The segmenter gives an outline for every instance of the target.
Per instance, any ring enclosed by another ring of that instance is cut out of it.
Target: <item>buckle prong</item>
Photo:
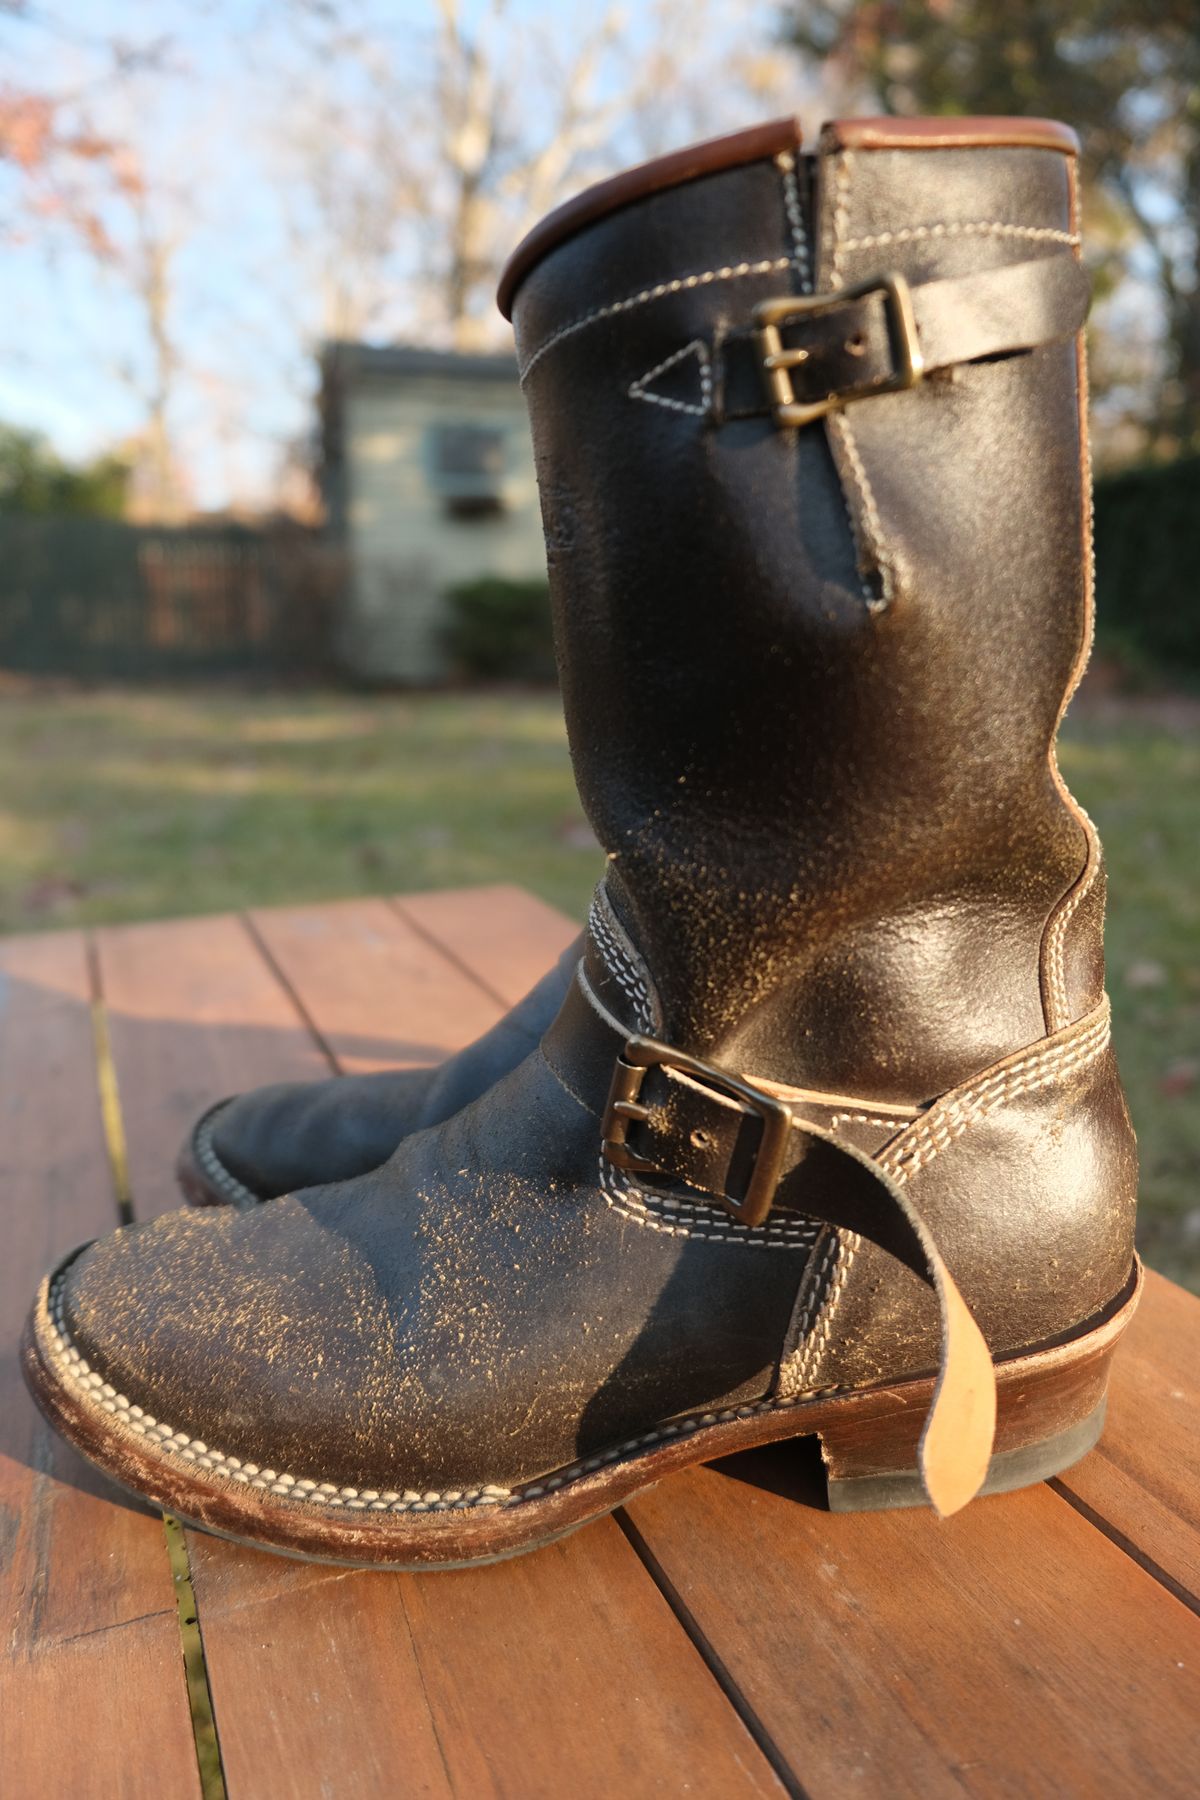
[[[909,284],[902,274],[891,272],[852,286],[821,294],[776,296],[763,301],[753,310],[766,386],[776,424],[785,427],[800,427],[840,409],[850,400],[909,389],[922,380],[925,370]],[[895,367],[893,374],[848,393],[833,391],[816,402],[798,402],[789,372],[810,359],[808,349],[784,346],[781,329],[786,323],[827,313],[844,304],[878,293],[883,295]]]
[[[651,1109],[639,1099],[646,1074],[655,1067],[687,1075],[700,1085],[735,1101],[761,1120],[762,1130],[746,1190],[740,1201],[724,1194],[715,1197],[737,1221],[750,1227],[762,1224],[770,1213],[792,1125],[792,1113],[785,1102],[756,1085],[648,1036],[636,1035],[629,1039],[617,1059],[604,1116],[602,1151],[607,1160],[620,1169],[633,1172],[662,1171],[660,1165],[635,1153],[627,1142],[631,1124],[649,1121]]]

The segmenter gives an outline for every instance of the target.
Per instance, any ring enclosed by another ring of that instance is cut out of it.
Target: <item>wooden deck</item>
[[[9,1795],[190,1797],[331,1796],[813,1796],[1195,1796],[1200,1789],[1200,1302],[1155,1276],[1117,1367],[1106,1439],[1076,1471],[1039,1489],[978,1503],[946,1525],[916,1513],[832,1517],[822,1509],[808,1446],[782,1446],[674,1477],[627,1510],[529,1558],[473,1572],[410,1576],[303,1565],[175,1529],[174,1570],[162,1519],[126,1501],[50,1435],[26,1398],[13,1357],[21,1319],[42,1269],[76,1242],[179,1204],[170,1169],[183,1130],[214,1099],[257,1082],[436,1060],[489,1025],[548,966],[574,928],[519,890],[496,888],[46,936],[0,942],[0,1138],[5,1216],[0,1285],[7,1342],[0,1400],[0,1610],[6,1634],[0,1690],[0,1787]]]

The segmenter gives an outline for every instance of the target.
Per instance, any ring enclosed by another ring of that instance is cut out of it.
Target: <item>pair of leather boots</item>
[[[774,1439],[818,1435],[836,1509],[931,1502],[941,1513],[1065,1468],[1100,1434],[1109,1361],[1136,1299],[1134,1144],[1109,1039],[1102,961],[1103,872],[1097,835],[1057,774],[1054,736],[1087,656],[1093,602],[1075,139],[1042,120],[838,121],[805,153],[794,120],[777,121],[652,163],[588,191],[533,230],[505,269],[499,303],[513,320],[534,433],[568,731],[582,799],[609,860],[583,938],[507,1022],[439,1070],[280,1089],[226,1103],[199,1123],[180,1171],[188,1198],[206,1202],[75,1251],[42,1284],[26,1334],[26,1374],[53,1424],[121,1483],[211,1530],[294,1554],[390,1566],[453,1565],[531,1549],[607,1511],[674,1468]]]

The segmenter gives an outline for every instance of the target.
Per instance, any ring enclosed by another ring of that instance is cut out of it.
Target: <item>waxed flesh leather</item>
[[[584,961],[614,1018],[732,1071],[904,1108],[926,1103],[1046,1038],[1041,949],[1052,918],[1083,872],[1089,846],[1047,755],[1087,630],[1079,360],[1070,342],[961,367],[801,432],[646,402],[650,372],[682,351],[747,328],[755,301],[786,287],[866,278],[881,252],[918,282],[1072,251],[1069,158],[1051,149],[967,147],[831,154],[797,171],[766,160],[650,194],[565,240],[522,280],[514,311],[534,429],[571,748],[585,806],[611,861]],[[238,1214],[176,1215],[119,1234],[78,1257],[62,1284],[65,1323],[82,1352],[123,1394],[223,1451],[329,1480],[381,1486],[517,1481],[696,1406],[770,1394],[788,1375],[799,1318],[823,1387],[933,1367],[937,1350],[910,1271],[874,1248],[870,1204],[849,1205],[850,1160],[824,1151],[792,1167],[780,1205],[755,1237],[702,1191],[621,1180],[600,1155],[613,1033],[593,1030],[577,981],[538,1051],[453,1119],[409,1137],[378,1172]],[[980,1108],[910,1169],[911,1202],[952,1244],[951,1271],[998,1354],[1076,1330],[1121,1291],[1131,1265],[1132,1148],[1114,1063],[1071,1053],[993,1112]],[[798,1304],[839,1265],[851,1270],[823,1312]],[[863,1234],[852,1267],[816,1257]]]

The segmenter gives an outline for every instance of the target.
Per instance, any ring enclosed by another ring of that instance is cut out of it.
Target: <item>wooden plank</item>
[[[515,1004],[539,980],[581,929],[556,909],[516,886],[499,885],[481,888],[398,896],[393,903],[401,914],[462,967],[486,984],[506,1008]]]
[[[565,1543],[493,1568],[415,1576],[294,1566],[212,1539],[192,1538],[192,1559],[209,1657],[209,1674],[230,1795],[260,1793],[264,1768],[272,1771],[272,1787],[296,1800],[333,1794],[344,1800],[383,1794],[544,1796],[602,1800],[619,1793],[729,1797],[782,1794],[779,1782],[614,1523],[606,1519]]]
[[[117,1220],[99,1109],[85,945],[75,933],[0,942],[0,1186],[4,1199],[4,1251],[0,1261],[0,1308],[5,1342],[0,1377],[0,1616],[6,1622],[0,1656],[0,1771],[8,1794],[196,1795],[199,1789],[175,1603],[161,1518],[123,1499],[45,1426],[27,1397],[17,1364],[18,1336],[36,1284],[51,1263],[80,1242],[113,1228]]]
[[[783,1445],[698,1469],[664,1483],[629,1509],[647,1553],[790,1763],[806,1796],[1014,1796],[1193,1796],[1200,1748],[1200,1619],[1046,1487],[977,1503],[946,1523],[920,1511],[834,1516],[823,1510],[819,1476],[805,1447]]]
[[[106,928],[96,938],[100,977],[127,1135],[130,1179],[137,1217],[147,1218],[182,1204],[173,1173],[174,1159],[188,1129],[205,1108],[230,1094],[271,1081],[317,1079],[330,1073],[330,1065],[244,923],[232,914],[208,918]]]
[[[294,1563],[188,1533],[193,1576],[228,1787],[232,1797],[260,1793],[267,1768],[273,1789],[297,1797],[374,1795],[395,1785],[418,1794],[606,1795],[620,1791],[744,1795],[780,1792],[776,1776],[614,1523],[606,1520],[563,1548],[488,1569],[415,1577],[329,1569]],[[203,1070],[219,1060],[233,1020],[273,1016],[258,990],[270,970],[236,968],[216,920],[190,943],[197,959],[216,946],[222,1004],[213,1006],[202,960],[189,977],[172,976],[161,955],[140,955],[136,931],[122,949],[118,998],[129,1028],[112,1033],[121,1093],[135,1092],[126,1120],[136,1210],[144,1211],[137,1183],[174,1153],[179,1069],[149,1053],[137,1022],[181,1009],[180,1037]],[[349,995],[374,1019],[371,986],[354,973],[362,939],[332,932],[322,953],[327,996],[340,995],[335,1038],[358,1030]],[[414,1042],[446,1029],[440,977],[397,989],[395,1029]],[[289,1065],[294,1055],[286,1033],[274,1029],[254,1038],[258,1079],[272,1078],[271,1050]],[[324,1005],[317,1001],[312,1020],[322,1036],[329,1031]],[[448,961],[426,940],[426,957]],[[257,915],[264,941],[275,939]]]
[[[1114,1362],[1106,1432],[1095,1452],[1053,1484],[1133,1554],[1166,1577],[1200,1612],[1200,1300],[1153,1272],[1147,1272],[1144,1298]]]
[[[429,942],[392,905],[376,899],[300,908],[255,910],[249,918],[270,956],[310,1019],[320,1018],[321,1037],[345,1074],[437,1063],[490,1028],[502,1009],[492,994],[443,955],[431,955]],[[422,1028],[414,1034],[413,1021],[420,1019]]]

